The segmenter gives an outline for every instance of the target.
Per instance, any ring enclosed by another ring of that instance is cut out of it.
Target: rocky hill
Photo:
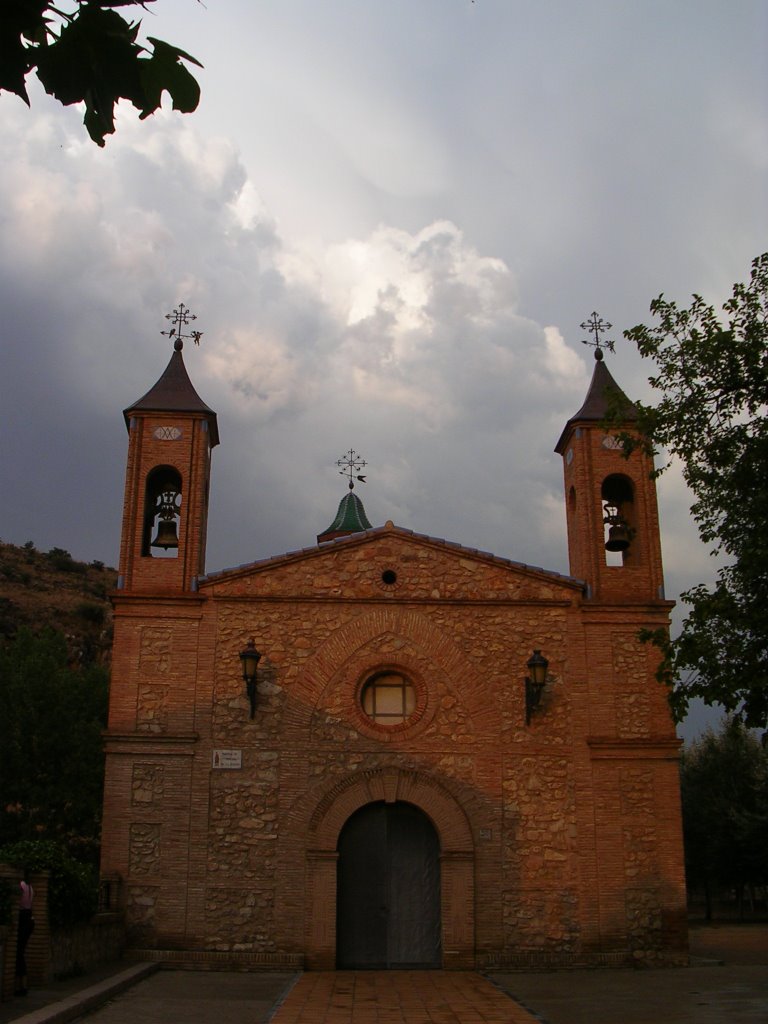
[[[35,631],[50,627],[66,635],[73,663],[108,663],[112,639],[112,614],[108,595],[116,586],[117,572],[99,562],[85,563],[74,560],[68,552],[60,548],[54,548],[45,553],[38,551],[32,542],[20,547],[0,541],[0,643],[12,638],[20,627],[25,626]]]

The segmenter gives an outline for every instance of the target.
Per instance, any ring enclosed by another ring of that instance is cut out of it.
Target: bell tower
[[[660,534],[652,458],[639,446],[627,458],[617,432],[637,434],[637,411],[605,366],[599,332],[610,327],[593,314],[591,320],[581,326],[594,332],[595,365],[590,387],[582,407],[567,422],[554,451],[563,457],[570,572],[588,584],[588,598],[598,602],[632,604],[664,600]],[[612,426],[608,428],[604,425],[610,413]]]
[[[211,452],[219,440],[216,414],[200,399],[191,382],[182,358],[183,326],[195,317],[182,305],[167,317],[176,325],[166,333],[174,339],[174,351],[163,374],[149,392],[124,411],[129,437],[118,581],[118,590],[128,593],[196,591],[198,577],[204,573]],[[187,336],[199,343],[200,331]]]

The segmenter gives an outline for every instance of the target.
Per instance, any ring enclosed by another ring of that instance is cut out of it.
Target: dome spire
[[[588,320],[580,324],[581,328],[594,335],[594,341],[582,339],[582,343],[595,349],[595,365],[591,382],[584,402],[578,412],[569,419],[555,447],[555,452],[562,453],[566,439],[572,427],[581,422],[603,422],[611,415],[617,416],[625,423],[637,422],[638,416],[637,409],[616,382],[604,362],[603,348],[614,352],[614,341],[607,339],[601,339],[601,334],[611,329],[612,324],[602,319],[597,312],[593,312]]]
[[[187,373],[182,354],[184,340],[191,339],[198,345],[203,332],[193,331],[186,335],[182,333],[183,326],[196,318],[181,302],[178,309],[171,314],[166,314],[166,319],[173,320],[175,326],[159,333],[174,339],[174,350],[165,371],[149,391],[125,410],[124,415],[127,427],[132,414],[137,411],[202,413],[209,422],[212,448],[219,443],[216,413],[205,404],[197,393]]]
[[[340,537],[367,530],[372,528],[361,500],[354,492],[355,480],[362,483],[366,482],[366,476],[355,472],[366,466],[367,462],[360,457],[358,453],[351,449],[336,463],[340,475],[348,476],[348,492],[340,502],[335,518],[326,530],[317,536],[317,542],[321,543]]]

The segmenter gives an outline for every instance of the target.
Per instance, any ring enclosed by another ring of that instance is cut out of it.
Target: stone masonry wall
[[[674,738],[663,691],[649,675],[647,657],[620,616],[584,627],[580,589],[571,582],[392,531],[361,542],[344,542],[215,578],[201,586],[197,621],[189,602],[175,611],[166,600],[160,621],[150,604],[133,606],[124,626],[140,656],[112,699],[128,709],[134,693],[134,731],[122,743],[131,771],[118,770],[118,754],[108,772],[106,819],[131,818],[108,842],[108,868],[124,874],[133,943],[267,957],[311,952],[312,942],[332,943],[335,926],[334,876],[327,873],[327,897],[310,892],[307,838],[315,809],[351,781],[390,772],[430,779],[471,830],[475,854],[451,878],[451,900],[460,901],[457,878],[473,879],[477,963],[496,964],[598,962],[605,953],[661,950],[666,942],[664,923],[683,900],[679,820],[666,806],[674,791]],[[407,724],[387,730],[369,721],[360,708],[360,689],[370,674],[383,668],[404,673],[416,688],[417,710]],[[551,662],[542,704],[526,727],[524,701],[526,663],[535,647]],[[250,719],[237,655],[251,635],[261,653],[256,717]],[[241,768],[211,771],[213,750],[238,751]],[[619,774],[608,761],[597,771],[589,742],[598,723],[602,758],[623,757]],[[172,769],[174,744],[188,743],[189,775]],[[593,810],[596,780],[607,786],[597,824]],[[396,572],[395,585],[383,584],[385,568]],[[610,919],[597,912],[597,904],[611,907]]]

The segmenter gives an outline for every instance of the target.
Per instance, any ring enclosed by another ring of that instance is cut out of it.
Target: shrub
[[[54,547],[47,552],[46,557],[54,568],[59,571],[79,574],[84,575],[88,569],[84,564],[74,561],[70,553],[64,549]]]
[[[94,868],[80,863],[69,856],[61,845],[52,841],[25,840],[0,847],[0,860],[32,873],[46,871],[50,873],[48,906],[50,923],[55,926],[67,926],[90,919],[98,909],[98,877]]]
[[[80,602],[76,608],[76,614],[85,621],[97,625],[102,625],[105,617],[105,608],[101,606],[87,602]]]

